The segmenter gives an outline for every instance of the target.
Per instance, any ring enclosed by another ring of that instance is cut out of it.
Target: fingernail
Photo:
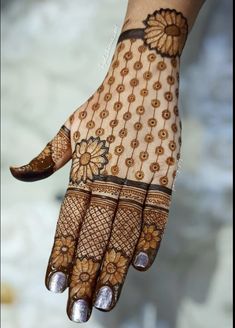
[[[112,297],[113,295],[112,290],[111,288],[107,286],[102,286],[104,287],[101,287],[98,293],[94,306],[99,309],[106,310],[107,310],[110,308],[112,301]]]
[[[51,292],[58,293],[62,293],[65,289],[67,286],[67,279],[66,275],[62,272],[55,272],[51,277],[49,283],[49,289]]]
[[[149,258],[147,254],[143,252],[140,252],[136,257],[134,261],[134,265],[138,268],[146,268],[148,264],[149,260]]]
[[[90,310],[88,306],[88,303],[84,300],[81,299],[75,302],[74,303],[71,311],[70,318],[71,320],[78,323],[83,323],[87,321],[88,321],[90,314]]]

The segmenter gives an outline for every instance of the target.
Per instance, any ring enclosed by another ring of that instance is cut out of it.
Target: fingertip
[[[30,164],[28,164],[20,167],[16,167],[10,166],[9,168],[12,175],[12,176],[18,180],[26,182],[32,182],[43,179],[48,177],[54,173],[54,165],[50,165],[45,168],[41,169],[43,170],[38,169],[36,170],[32,168]]]
[[[67,287],[68,285],[67,279],[67,275],[64,273],[60,271],[58,271],[47,277],[45,284],[47,289],[52,292],[55,293],[63,293]]]
[[[14,177],[19,180],[22,180],[23,176],[23,174],[26,170],[27,165],[19,167],[10,166],[9,168],[12,175]]]
[[[112,304],[114,300],[113,293],[112,289],[108,286],[103,286],[98,290],[97,295],[94,303],[94,307],[99,310],[101,311],[105,311],[106,312],[111,310],[112,308]]]
[[[70,300],[68,301],[67,308],[67,314],[69,319],[74,322],[79,323],[84,323],[88,321],[91,315],[91,309],[90,305],[88,301],[84,299],[79,299],[73,302]]]
[[[151,266],[150,259],[147,253],[142,251],[139,251],[135,256],[132,264],[135,269],[139,271],[146,271]]]

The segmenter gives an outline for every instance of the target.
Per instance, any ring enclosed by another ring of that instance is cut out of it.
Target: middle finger
[[[108,195],[104,191],[106,184],[101,182],[98,184],[94,183],[92,187],[92,194],[89,207],[86,213],[79,235],[77,247],[76,258],[71,277],[69,292],[69,298],[67,308],[68,315],[71,320],[77,322],[85,322],[89,319],[91,312],[92,296],[97,277],[105,250],[109,239],[117,202],[118,195],[118,191],[112,195]]]

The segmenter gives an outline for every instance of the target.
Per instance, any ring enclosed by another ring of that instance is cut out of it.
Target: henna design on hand
[[[46,274],[46,285],[49,290],[62,293],[68,286],[69,292],[67,312],[70,319],[76,322],[86,322],[91,315],[92,305],[103,311],[110,311],[118,301],[130,264],[140,271],[147,270],[152,264],[159,249],[167,221],[170,204],[172,187],[176,176],[178,161],[180,157],[181,135],[181,125],[178,107],[179,69],[180,57],[187,35],[187,22],[181,13],[168,9],[161,9],[146,17],[145,28],[125,31],[121,35],[109,71],[102,84],[88,101],[73,113],[55,137],[36,158],[27,165],[20,168],[11,168],[12,175],[21,180],[33,181],[47,177],[64,165],[68,160],[72,159],[69,185],[62,204],[56,229],[55,238]]]
[[[149,14],[143,22],[146,28],[142,29],[137,29],[127,30],[120,35],[119,40],[120,42],[126,39],[130,38],[143,39],[145,44],[150,50],[154,50],[163,57],[173,57],[180,56],[183,50],[185,43],[187,39],[188,31],[188,27],[187,20],[182,14],[173,9],[165,9],[161,8],[160,10],[156,10],[153,14]]]
[[[69,129],[63,125],[58,133],[51,142],[49,142],[40,154],[36,157],[28,164],[18,168],[14,167],[10,168],[12,175],[19,180],[24,181],[31,182],[46,178],[53,174],[56,170],[63,166],[66,162],[70,160],[71,156],[71,152],[70,133]]]

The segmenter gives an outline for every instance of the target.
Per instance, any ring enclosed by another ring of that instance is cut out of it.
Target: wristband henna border
[[[163,57],[167,57],[171,58],[179,56],[180,57],[186,42],[188,33],[188,25],[186,17],[180,12],[178,12],[174,9],[165,9],[161,8],[160,10],[157,10],[153,13],[148,15],[146,19],[143,22],[146,28],[140,28],[127,30],[121,33],[117,43],[119,43],[127,39],[142,39],[144,43],[150,50],[154,50]]]

